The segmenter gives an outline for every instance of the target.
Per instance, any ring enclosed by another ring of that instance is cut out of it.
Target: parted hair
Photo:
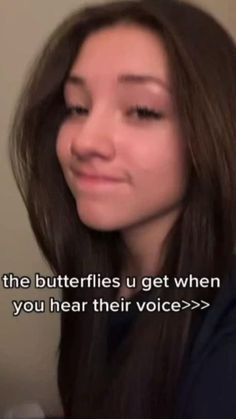
[[[71,67],[85,39],[97,30],[119,24],[134,24],[150,29],[162,39],[168,55],[173,90],[184,140],[187,144],[188,154],[191,169],[183,210],[165,239],[166,251],[164,263],[156,275],[186,276],[191,273],[196,276],[217,276],[225,280],[230,269],[235,242],[236,216],[236,50],[233,39],[217,20],[199,8],[182,1],[164,1],[156,0],[134,1],[125,0],[108,3],[84,6],[70,15],[54,30],[31,66],[17,103],[11,125],[9,140],[9,155],[14,176],[28,212],[30,223],[39,247],[54,274],[82,277],[94,272],[109,277],[119,276],[128,252],[119,231],[106,232],[94,230],[83,224],[77,213],[75,201],[65,181],[56,153],[57,135],[66,113],[63,88]],[[107,340],[109,312],[94,313],[91,308],[84,313],[61,312],[61,334],[58,349],[58,385],[66,418],[87,419],[172,419],[177,409],[180,385],[187,372],[187,360],[200,323],[199,311],[184,310],[177,313],[167,312],[140,313],[134,325],[108,363],[107,359],[108,349]],[[198,288],[177,289],[171,286],[160,291],[164,300],[194,300],[201,299],[213,302],[217,293],[216,289]],[[109,301],[113,301],[118,290],[89,288],[78,289],[64,288],[62,298],[67,301],[90,301],[101,296]],[[154,300],[159,290],[153,289],[151,295]]]

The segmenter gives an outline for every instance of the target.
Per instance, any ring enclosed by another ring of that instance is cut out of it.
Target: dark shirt
[[[177,415],[174,419],[236,419],[236,259],[231,272],[222,284],[212,305],[208,308],[202,311],[202,320],[198,331],[194,339],[187,365],[186,374],[179,392]],[[111,356],[128,333],[132,325],[135,321],[138,315],[138,309],[127,312],[110,312],[109,334],[108,336],[109,354]],[[141,291],[134,298],[140,301],[146,299],[147,292]]]

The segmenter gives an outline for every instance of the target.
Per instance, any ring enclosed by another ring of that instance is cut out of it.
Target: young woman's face
[[[180,206],[186,190],[187,182],[187,169],[186,146],[182,137],[171,91],[171,85],[167,55],[161,39],[149,30],[135,25],[118,25],[109,28],[105,28],[89,36],[84,43],[70,71],[70,76],[65,84],[65,101],[68,108],[72,108],[64,120],[59,130],[56,147],[57,155],[66,181],[75,199],[78,215],[83,223],[92,228],[99,230],[120,230],[147,222],[149,219],[160,218],[172,213]],[[98,177],[96,178],[82,176],[82,172]]]

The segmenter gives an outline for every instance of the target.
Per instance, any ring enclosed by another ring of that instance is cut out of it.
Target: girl
[[[236,292],[234,264],[236,189],[236,98],[236,51],[234,41],[215,20],[203,11],[184,2],[144,1],[125,1],[85,7],[69,16],[53,33],[34,65],[18,103],[10,135],[10,156],[15,178],[26,205],[37,242],[55,275],[83,278],[91,274],[110,279],[110,286],[64,287],[63,300],[70,302],[89,302],[84,312],[62,312],[58,370],[58,384],[66,418],[87,419],[173,419],[234,419],[236,414],[235,390],[236,384]],[[158,297],[162,302],[209,303],[208,309],[182,308],[178,311],[139,311],[135,302],[158,301]],[[175,287],[173,277],[186,278],[191,274],[196,277],[220,278],[222,287]],[[131,302],[131,309],[122,312],[94,308],[94,300],[121,301],[122,297]],[[152,287],[148,292],[141,287],[143,276],[169,278],[168,286]],[[136,288],[128,288],[126,276],[137,279]],[[115,277],[120,279],[120,287],[116,286]]]

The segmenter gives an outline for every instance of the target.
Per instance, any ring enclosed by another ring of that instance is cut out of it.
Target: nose
[[[71,154],[80,159],[85,159],[89,158],[93,156],[99,156],[103,158],[111,158],[115,155],[114,132],[114,125],[112,122],[112,115],[106,111],[102,111],[104,112],[91,113],[85,117],[82,122],[80,121],[77,127],[76,123],[71,143]]]

